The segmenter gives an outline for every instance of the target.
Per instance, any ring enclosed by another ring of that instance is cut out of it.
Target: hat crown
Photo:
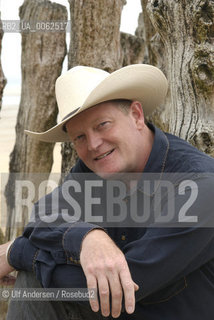
[[[144,64],[137,64],[124,67],[111,73],[96,68],[85,66],[77,66],[71,69],[57,79],[56,84],[56,95],[58,106],[60,116],[62,120],[58,124],[44,132],[40,132],[24,131],[29,135],[41,141],[54,142],[62,142],[69,141],[69,135],[63,129],[66,122],[80,113],[93,106],[106,101],[118,99],[138,100],[142,105],[145,116],[151,114],[155,107],[161,104],[166,95],[168,84],[166,78],[160,69],[150,65]]]
[[[57,79],[55,89],[56,93],[56,97],[59,110],[59,114],[61,119],[65,118],[66,116],[82,106],[89,95],[97,86],[100,83],[107,77],[109,76],[109,73],[103,70],[91,67],[83,66],[76,66],[68,71]]]

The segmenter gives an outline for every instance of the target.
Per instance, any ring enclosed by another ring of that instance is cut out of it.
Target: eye
[[[105,121],[101,122],[98,126],[98,128],[102,128],[107,126],[110,122],[108,121]]]
[[[83,141],[85,136],[82,134],[83,135],[79,135],[74,138],[73,141],[75,144],[80,142]]]

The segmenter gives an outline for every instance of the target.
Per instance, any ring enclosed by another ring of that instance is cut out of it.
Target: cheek
[[[103,137],[103,141],[105,141],[107,143],[120,145],[124,144],[124,142],[126,139],[126,133],[125,129],[123,130],[122,131],[120,127],[118,130],[113,130],[109,132]]]
[[[87,150],[83,148],[75,148],[75,149],[77,153],[78,157],[84,161],[87,155]]]

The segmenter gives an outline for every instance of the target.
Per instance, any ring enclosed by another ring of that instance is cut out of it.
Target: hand
[[[8,247],[11,243],[11,241],[1,245],[0,246],[0,284],[3,285],[9,285],[14,284],[15,280],[15,277],[9,276],[7,275],[11,272],[15,270],[9,265],[7,260],[6,253]]]
[[[125,307],[126,311],[130,314],[134,312],[135,304],[135,291],[139,289],[138,285],[133,282],[125,256],[108,235],[104,231],[96,229],[87,234],[83,241],[80,256],[80,261],[87,280],[88,289],[98,289],[99,293],[101,311],[103,316],[107,317],[110,313],[110,307],[109,296],[111,292],[111,305],[112,309],[111,311],[112,317],[117,318],[121,314],[122,300],[124,295]],[[90,304],[93,311],[96,312],[99,310],[99,304],[97,299],[91,299]]]

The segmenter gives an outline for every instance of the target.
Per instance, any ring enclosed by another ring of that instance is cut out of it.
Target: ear
[[[143,128],[145,125],[145,120],[142,106],[140,102],[138,101],[133,101],[130,107],[130,111],[133,118],[136,124],[138,129],[143,129]]]

